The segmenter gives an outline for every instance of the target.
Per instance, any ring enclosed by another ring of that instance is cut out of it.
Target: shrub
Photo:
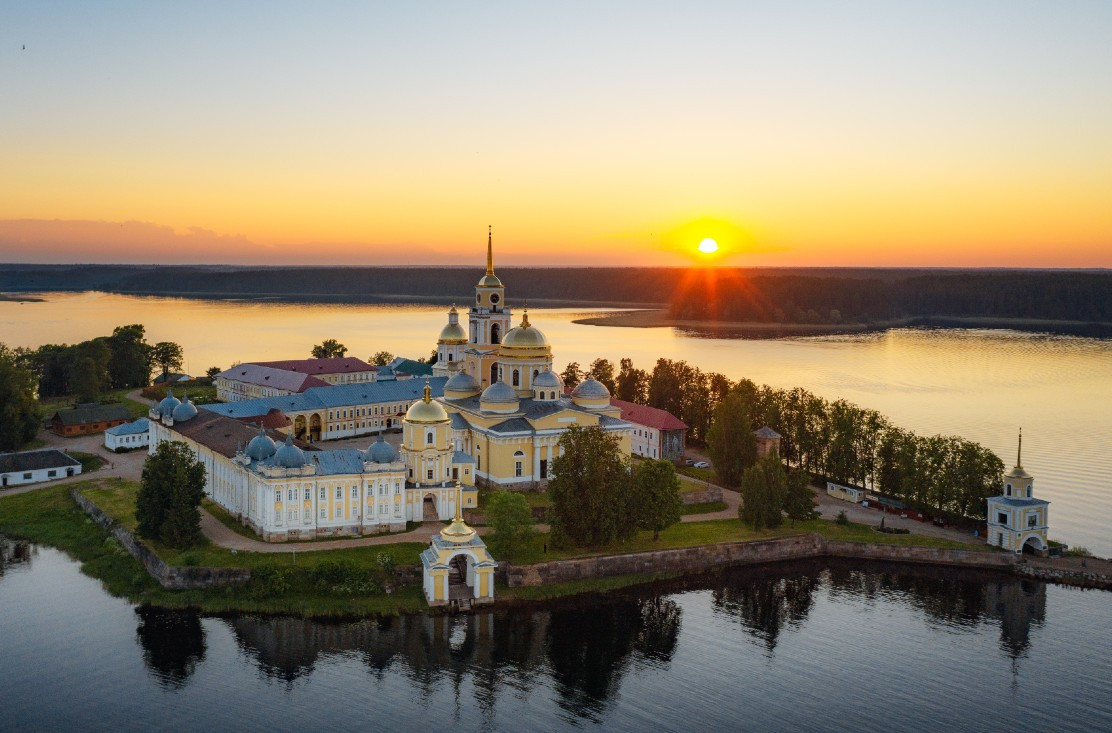
[[[840,525],[848,525],[849,523],[848,517],[845,510],[840,510],[836,517],[835,522]]]

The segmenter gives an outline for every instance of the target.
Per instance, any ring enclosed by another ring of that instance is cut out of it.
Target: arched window
[[[554,391],[553,390],[550,394],[550,399],[556,400],[556,392]]]
[[[535,379],[539,374],[539,370],[535,369],[533,371],[533,378]]]
[[[1006,484],[1006,496],[1011,496],[1012,490],[1012,485],[1010,484]]]
[[[519,450],[514,453],[514,458],[524,457],[524,452],[520,450]]]
[[[520,385],[520,373],[518,369],[514,369],[512,375],[512,386],[516,387]]]
[[[498,381],[499,369],[497,364],[492,364],[490,368],[490,383],[493,384]]]
[[[491,327],[491,344],[500,344],[500,338],[501,332],[499,323],[494,323]]]
[[[426,444],[432,445],[434,441],[434,432],[429,430],[426,434]]]

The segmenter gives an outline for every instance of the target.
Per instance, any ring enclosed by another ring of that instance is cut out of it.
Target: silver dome
[[[500,403],[517,403],[519,398],[514,389],[504,382],[500,381],[492,384],[483,391],[480,398],[481,402]]]
[[[587,398],[610,398],[610,391],[600,382],[590,376],[573,389],[572,394],[573,397]]]
[[[291,435],[287,434],[285,443],[279,447],[274,455],[274,461],[276,465],[288,468],[299,468],[305,465],[307,462],[304,452],[299,448],[293,444]]]
[[[551,388],[562,390],[564,385],[561,378],[555,372],[549,371],[541,371],[533,380],[533,387],[550,389]]]
[[[392,463],[398,460],[397,453],[393,446],[386,442],[380,432],[377,441],[373,442],[367,451],[367,460],[371,462],[384,464],[387,463]]]
[[[476,392],[480,390],[480,385],[471,375],[464,372],[459,372],[450,378],[446,383],[444,387],[444,391],[471,392]]]
[[[248,444],[246,450],[246,455],[253,460],[257,461],[266,459],[275,454],[277,447],[272,439],[268,437],[261,426],[259,432]]]
[[[165,416],[171,416],[174,409],[182,403],[178,399],[173,396],[172,387],[168,389],[167,394],[158,404],[158,411]]]
[[[188,421],[197,415],[198,411],[195,405],[189,399],[187,395],[182,403],[173,408],[172,413],[173,421],[176,423]]]

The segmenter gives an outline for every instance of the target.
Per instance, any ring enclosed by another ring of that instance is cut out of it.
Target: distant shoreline
[[[1026,319],[934,316],[930,317],[915,317],[870,323],[822,324],[688,320],[674,318],[667,309],[654,309],[604,315],[573,320],[575,324],[607,327],[648,328],[670,327],[695,333],[722,337],[758,339],[866,333],[878,332],[896,328],[985,329],[1003,329],[1031,332],[1099,338],[1112,338],[1112,323]]]

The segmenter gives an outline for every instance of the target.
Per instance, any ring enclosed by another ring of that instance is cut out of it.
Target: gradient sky
[[[800,2],[318,3],[179,3],[6,1],[0,6],[0,262],[482,263],[487,223],[494,225],[498,262],[506,264],[687,264],[702,237],[717,237],[733,264],[1112,267],[1112,1]]]

